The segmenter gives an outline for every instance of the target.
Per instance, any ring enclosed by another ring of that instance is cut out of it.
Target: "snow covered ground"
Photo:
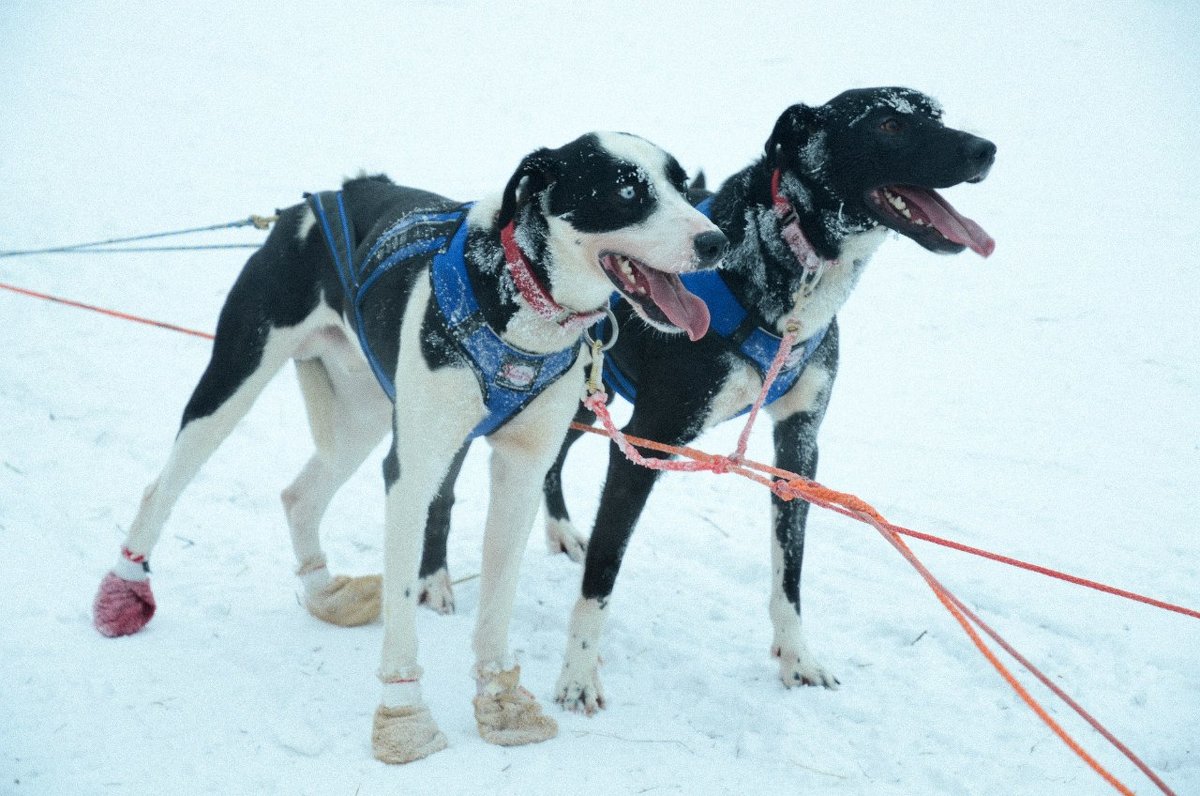
[[[755,157],[781,109],[862,85],[910,84],[942,99],[951,122],[997,141],[998,161],[988,182],[947,192],[999,242],[992,259],[937,257],[902,239],[887,242],[842,315],[843,367],[822,435],[821,481],[861,495],[894,521],[1195,607],[1200,605],[1200,385],[1198,96],[1200,11],[1188,0],[911,3],[544,2],[274,3],[8,3],[0,8],[0,249],[32,247],[213,223],[269,211],[364,168],[466,200],[500,189],[523,153],[598,128],[638,131],[718,181]],[[479,582],[458,585],[458,615],[419,617],[427,697],[451,747],[411,767],[387,767],[371,759],[369,736],[381,626],[342,630],[316,622],[297,605],[289,545],[277,497],[311,450],[293,375],[280,376],[181,500],[154,558],[159,614],[141,635],[109,641],[92,629],[89,604],[141,493],[163,462],[183,404],[208,356],[202,341],[0,292],[0,605],[0,793],[605,793],[1080,794],[1110,791],[1015,698],[905,563],[868,528],[820,510],[812,514],[803,588],[810,645],[843,682],[840,691],[784,690],[769,656],[767,497],[761,488],[731,477],[667,475],[650,501],[615,593],[601,671],[611,705],[595,718],[560,714],[560,738],[535,747],[504,749],[483,744],[473,728],[469,641]],[[1200,622],[918,543],[935,573],[1148,761],[1180,794],[1200,792]],[[50,256],[0,260],[0,280],[209,330],[242,255],[204,252],[161,255]],[[538,528],[530,539],[512,633],[528,686],[549,701],[579,580],[577,565],[545,554]],[[373,463],[346,486],[326,518],[327,550],[342,572],[380,569],[381,488]],[[455,577],[477,573],[487,451],[476,446],[461,482],[449,557]],[[584,528],[594,507],[606,446],[588,438],[570,460],[567,495]],[[1115,774],[1142,793],[1154,787],[1063,708],[1052,710]],[[709,451],[733,447],[732,424],[700,440]],[[208,241],[257,240],[262,234],[240,230]],[[765,424],[750,452],[770,456]]]

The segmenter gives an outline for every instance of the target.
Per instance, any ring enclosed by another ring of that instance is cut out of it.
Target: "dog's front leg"
[[[556,700],[566,709],[591,715],[606,705],[598,671],[600,642],[610,598],[630,537],[660,473],[631,463],[614,444],[610,444],[608,471],[587,551],[580,595],[572,612],[563,666],[556,687]],[[678,405],[668,401],[657,401],[652,397],[635,405],[633,417],[624,430],[628,434],[663,440],[671,444],[685,444],[695,435],[682,429],[690,418],[677,411]],[[663,458],[666,454],[647,450],[646,456]]]
[[[479,689],[474,703],[479,733],[487,742],[503,745],[516,745],[544,741],[557,734],[557,723],[543,713],[534,696],[519,684],[520,670],[509,654],[508,635],[521,560],[538,507],[540,486],[567,430],[572,405],[577,400],[582,374],[578,367],[556,383],[512,421],[489,438],[492,445],[490,506],[485,529],[479,607],[473,645],[477,660],[475,672]]]
[[[420,373],[416,385],[407,385],[395,409],[393,446],[384,463],[386,494],[383,604],[384,637],[379,676],[383,684],[381,702],[375,714],[372,741],[375,757],[387,763],[405,763],[424,757],[445,747],[447,743],[423,702],[419,682],[423,671],[418,663],[415,616],[420,590],[419,566],[422,555],[424,528],[431,502],[465,437],[484,412],[472,374],[463,370],[449,369]]]
[[[806,646],[802,630],[800,607],[800,578],[804,549],[805,529],[809,504],[801,500],[782,501],[772,494],[773,533],[772,538],[772,591],[770,613],[774,629],[773,653],[779,660],[781,679],[786,687],[813,684],[835,689],[839,681],[818,663]],[[828,400],[833,378],[830,371],[811,365],[792,390],[771,408],[776,420],[774,431],[777,467],[794,472],[810,479],[815,478],[818,458],[817,434]]]

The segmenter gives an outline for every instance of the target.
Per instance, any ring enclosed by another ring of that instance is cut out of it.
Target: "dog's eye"
[[[626,185],[618,188],[618,195],[622,200],[630,201],[636,198],[637,194],[636,188],[631,185]]]
[[[880,124],[880,129],[887,133],[898,133],[905,127],[902,121],[894,117],[889,117]]]

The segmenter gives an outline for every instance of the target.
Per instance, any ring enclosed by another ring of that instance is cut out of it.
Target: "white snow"
[[[593,129],[631,130],[665,147],[715,184],[757,156],[779,112],[794,102],[821,103],[849,86],[911,85],[941,99],[949,122],[995,140],[999,158],[988,181],[946,194],[999,241],[993,258],[937,257],[902,239],[885,243],[841,316],[843,363],[822,434],[821,481],[861,495],[896,522],[1194,607],[1199,606],[1200,276],[1197,6],[1172,0],[909,4],[459,2],[204,4],[8,2],[0,13],[0,249],[27,248],[213,223],[271,211],[364,169],[464,200],[498,192],[524,154]],[[164,461],[184,403],[208,356],[205,342],[0,291],[0,600],[0,792],[18,794],[267,793],[592,793],[1083,794],[1111,792],[1016,699],[906,564],[871,529],[813,509],[803,587],[807,643],[842,688],[785,691],[770,656],[768,504],[764,489],[729,476],[669,475],[661,480],[628,551],[601,647],[608,709],[591,718],[558,712],[560,738],[531,748],[495,748],[478,739],[471,711],[470,645],[479,581],[455,586],[456,616],[420,615],[425,695],[451,746],[410,767],[382,766],[369,753],[381,628],[335,629],[303,611],[278,496],[311,451],[293,374],[279,377],[183,496],[152,560],[160,613],[141,635],[110,641],[91,628],[90,603],[147,483]],[[1200,622],[918,543],[933,572],[1131,746],[1180,793],[1200,793]],[[0,280],[208,330],[243,259],[237,252],[0,258]],[[546,550],[535,528],[523,568],[511,638],[529,688],[550,703],[580,567]],[[335,499],[324,528],[334,572],[367,573],[381,568],[379,454]],[[449,550],[452,578],[478,572],[487,450],[478,445],[464,469]],[[606,447],[591,437],[578,444],[566,476],[579,527],[591,525]],[[1051,709],[1114,774],[1143,794],[1154,786],[1057,704]],[[706,450],[732,450],[738,429],[733,423],[700,440]],[[752,455],[770,458],[767,424],[752,438]],[[262,233],[240,229],[204,241],[255,241]]]

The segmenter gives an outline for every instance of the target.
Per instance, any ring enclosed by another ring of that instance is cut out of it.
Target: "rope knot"
[[[710,470],[715,474],[722,475],[728,473],[732,467],[737,466],[738,462],[734,460],[734,457],[728,456],[722,456],[718,455],[713,457],[709,466]]]
[[[770,487],[773,494],[781,500],[788,501],[801,497],[801,493],[802,479],[787,480],[780,478],[771,482]]]

